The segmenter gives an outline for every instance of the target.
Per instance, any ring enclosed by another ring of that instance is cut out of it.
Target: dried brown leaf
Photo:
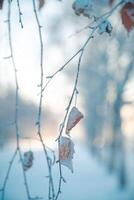
[[[77,109],[79,108],[73,107],[70,112],[68,118],[66,129],[66,134],[69,135],[69,131],[84,117],[82,113]]]
[[[73,172],[73,166],[72,162],[74,153],[75,153],[74,148],[74,144],[70,138],[65,137],[61,137],[60,141],[59,154],[59,159],[61,164],[67,167]]]
[[[122,8],[120,12],[121,16],[122,22],[126,30],[129,32],[134,28],[134,3],[128,2],[130,3],[126,3]]]

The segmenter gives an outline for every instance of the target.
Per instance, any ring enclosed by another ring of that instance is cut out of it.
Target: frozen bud
[[[113,29],[111,23],[107,20],[106,20],[102,21],[103,22],[99,25],[98,32],[100,34],[102,34],[106,32],[106,33],[111,34],[112,30]]]
[[[32,151],[28,151],[24,153],[23,162],[23,166],[25,171],[32,167],[33,163],[33,158],[34,160],[33,153]]]

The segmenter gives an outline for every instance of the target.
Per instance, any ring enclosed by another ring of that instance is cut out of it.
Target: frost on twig
[[[8,0],[8,12],[7,16],[8,18],[7,22],[8,34],[8,39],[10,52],[12,64],[14,76],[15,84],[15,104],[14,113],[15,111],[14,119],[14,123],[16,139],[16,143],[17,147],[14,155],[15,155],[12,160],[13,163],[14,161],[14,157],[15,157],[17,152],[18,152],[22,168],[23,176],[24,179],[26,192],[28,200],[32,199],[31,198],[30,191],[29,192],[29,187],[26,174],[24,168],[23,163],[23,159],[21,150],[20,145],[20,141],[19,118],[18,116],[19,112],[19,89],[18,76],[18,72],[15,61],[14,56],[14,54],[12,42],[11,19],[11,11],[12,1],[10,0]],[[9,165],[9,171],[7,171],[7,175],[9,175],[10,171],[12,165]],[[5,179],[5,185],[7,182],[5,177]],[[4,196],[3,194],[2,200],[4,200]]]
[[[40,25],[40,21],[39,19],[37,10],[35,0],[32,0],[33,4],[33,9],[36,22],[38,30],[39,39],[40,49],[40,58],[39,56],[40,64],[40,81],[39,85],[40,89],[40,94],[38,110],[37,117],[37,124],[36,122],[37,128],[37,133],[38,135],[43,148],[43,150],[47,164],[49,176],[48,175],[49,179],[48,198],[50,200],[50,199],[54,200],[55,195],[55,191],[54,186],[52,172],[52,163],[50,158],[49,157],[42,135],[41,126],[42,112],[43,94],[43,88],[44,80],[43,82],[44,74],[44,70],[43,57],[44,49],[42,35],[42,26]]]

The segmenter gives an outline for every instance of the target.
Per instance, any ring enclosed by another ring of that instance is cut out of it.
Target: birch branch
[[[48,168],[48,170],[49,176],[48,174],[49,180],[49,184],[48,199],[51,200],[49,199],[54,199],[55,195],[53,179],[52,172],[52,168],[51,159],[49,158],[47,150],[44,142],[43,139],[41,132],[41,125],[42,109],[43,93],[42,94],[43,86],[44,71],[43,66],[43,45],[42,32],[41,30],[42,26],[40,24],[39,18],[37,12],[35,1],[36,0],[32,0],[33,4],[33,8],[36,21],[38,29],[40,44],[40,85],[39,83],[40,89],[40,95],[39,106],[37,120],[36,124],[37,126],[37,132],[41,143],[43,148],[47,164]],[[52,193],[52,197],[51,195]]]
[[[8,36],[10,52],[11,56],[10,57],[11,59],[14,72],[15,82],[16,89],[15,90],[15,110],[14,123],[16,136],[17,150],[17,152],[16,151],[15,154],[15,155],[13,158],[12,164],[14,162],[14,158],[16,155],[16,154],[18,152],[20,158],[22,169],[24,181],[25,186],[28,200],[32,199],[31,198],[28,184],[25,170],[24,169],[23,163],[23,159],[20,147],[20,138],[19,133],[18,120],[18,116],[19,100],[19,86],[18,81],[17,70],[14,58],[13,49],[12,41],[11,28],[11,2],[13,1],[9,0],[8,1],[8,18],[7,22],[8,26]],[[7,172],[7,176],[5,177],[9,176],[10,170]],[[9,165],[9,166],[9,170],[11,168],[10,166],[12,166],[13,165]],[[6,182],[7,184],[7,181],[3,181]],[[4,200],[4,198],[2,199]]]
[[[93,31],[98,29],[98,28],[102,23],[104,21],[108,19],[117,9],[119,7],[125,3],[125,0],[123,0],[121,1],[113,7],[110,11],[105,13],[99,17],[95,17],[94,21],[89,24],[82,29],[78,31],[80,32],[84,29],[89,28]],[[47,87],[55,76],[56,76],[67,67],[70,62],[83,50],[83,48],[84,44],[68,61],[62,66],[52,74],[46,77],[48,79],[49,79],[44,86],[42,90],[43,93],[45,91]],[[91,26],[92,24],[92,28]]]

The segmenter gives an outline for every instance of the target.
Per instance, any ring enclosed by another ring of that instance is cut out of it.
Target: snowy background
[[[62,185],[62,193],[58,199],[62,200],[133,200],[134,198],[134,127],[134,85],[133,72],[127,83],[123,95],[123,99],[131,103],[123,107],[121,112],[122,118],[122,126],[123,138],[125,138],[125,154],[123,154],[126,172],[126,184],[124,188],[120,188],[119,180],[120,166],[122,155],[120,148],[116,152],[116,165],[115,170],[111,171],[109,167],[109,162],[111,154],[109,139],[112,130],[111,125],[113,114],[110,107],[115,99],[115,83],[122,78],[127,67],[133,57],[133,32],[128,36],[121,24],[117,11],[110,19],[114,28],[111,37],[106,34],[97,36],[90,44],[86,50],[83,58],[78,88],[79,92],[77,105],[84,114],[84,118],[72,132],[72,138],[75,144],[75,153],[73,161],[74,171],[73,175],[66,167],[63,166],[63,173],[67,183]],[[37,141],[36,126],[35,126],[37,115],[39,96],[39,89],[37,86],[40,81],[39,56],[39,39],[32,6],[32,1],[24,1],[21,5],[23,16],[24,29],[21,29],[18,20],[18,12],[15,0],[12,4],[12,28],[14,55],[18,71],[19,85],[20,89],[19,110],[19,125],[21,137],[21,147],[22,151],[32,150],[34,153],[34,163],[31,169],[27,171],[28,180],[30,191],[33,196],[40,196],[46,198],[48,189],[47,168],[43,155],[41,144]],[[46,3],[39,15],[43,28],[44,56],[44,66],[45,76],[50,75],[67,61],[83,44],[87,38],[89,33],[89,28],[77,34],[75,33],[89,23],[87,18],[75,16],[71,7],[72,1],[66,1],[62,2],[51,0]],[[5,2],[3,11],[0,11],[0,189],[1,187],[16,143],[14,129],[9,123],[13,121],[14,113],[14,96],[15,94],[14,75],[10,60],[2,58],[9,55],[7,24],[3,21],[7,19],[7,4]],[[68,104],[69,98],[72,91],[74,77],[75,77],[78,58],[75,58],[68,66],[68,67],[55,78],[49,86],[44,95],[42,124],[43,136],[48,146],[56,151],[56,145],[55,140],[58,135],[59,125],[62,121],[65,109]],[[18,156],[15,161],[7,184],[5,200],[26,200],[20,161]],[[107,0],[99,1],[95,1],[97,16],[110,9],[107,4]],[[54,168],[55,185],[58,180],[57,165]],[[104,97],[107,92],[107,98]],[[106,104],[106,98],[109,99]]]

